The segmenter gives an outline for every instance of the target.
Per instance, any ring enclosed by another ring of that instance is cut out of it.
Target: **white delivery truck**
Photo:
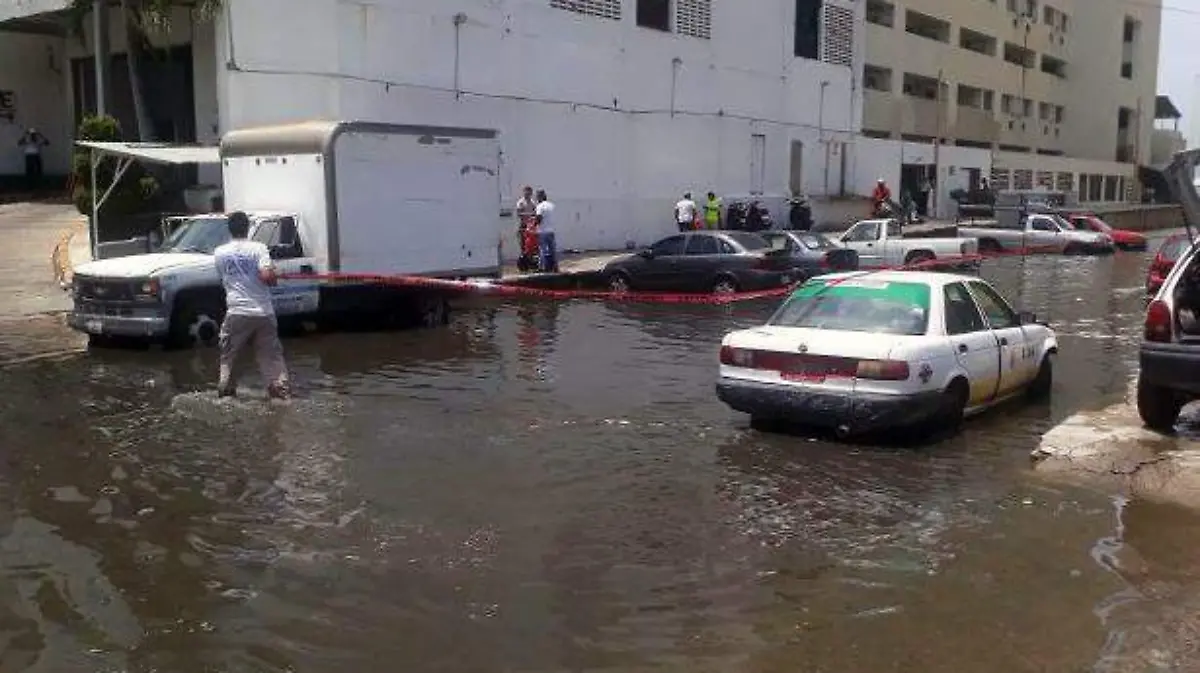
[[[434,324],[444,322],[447,308],[445,293],[427,288],[354,281],[353,276],[417,275],[440,278],[497,277],[500,272],[500,145],[494,130],[354,122],[313,122],[233,131],[225,135],[220,146],[225,212],[244,211],[252,218],[251,238],[267,245],[280,273],[314,276],[281,281],[273,291],[280,323],[309,319],[333,324],[362,319]],[[181,346],[214,341],[224,310],[224,297],[211,255],[214,249],[229,239],[224,213],[180,219],[156,253],[95,261],[76,268],[73,283],[74,307],[68,323],[98,343],[113,337],[136,337]]]

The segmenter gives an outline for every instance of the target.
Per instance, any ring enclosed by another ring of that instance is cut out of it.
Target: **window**
[[[590,16],[615,20],[622,19],[621,0],[550,0],[550,7]]]
[[[951,336],[978,332],[986,330],[986,326],[974,300],[962,283],[955,283],[944,287],[946,333]]]
[[[987,318],[990,326],[993,330],[1001,330],[1020,326],[1019,316],[1011,308],[1005,300],[988,285],[979,281],[971,281],[969,285],[971,292],[982,311]]]
[[[959,46],[964,49],[988,56],[995,56],[997,51],[997,40],[985,34],[965,28],[960,28],[960,35]]]
[[[1035,66],[1036,60],[1036,55],[1034,51],[1007,41],[1004,45],[1003,54],[1004,60],[1009,63],[1020,66],[1027,69],[1031,69]]]
[[[637,0],[636,13],[637,25],[643,27],[666,32],[671,31],[671,0]]]
[[[275,259],[293,259],[305,256],[294,218],[290,217],[269,219],[262,221],[255,231],[252,239],[267,246],[271,253],[271,257]]]
[[[887,223],[886,230],[887,238],[891,239],[896,238],[900,238],[902,235],[901,224],[897,221],[890,221]]]
[[[677,256],[683,254],[686,237],[682,235],[675,235],[662,240],[654,244],[651,249],[655,257],[664,256]]]
[[[889,28],[894,27],[895,15],[895,7],[892,3],[881,0],[868,0],[866,8],[866,21],[869,23]]]
[[[733,232],[724,234],[730,239],[744,250],[750,252],[764,250],[768,250],[772,247],[769,242],[761,236],[753,233]]]
[[[906,12],[905,31],[911,34],[949,44],[951,29],[950,24],[943,20],[918,12],[910,10]]]
[[[1050,232],[1057,233],[1059,230],[1052,222],[1044,218],[1039,217],[1032,220],[1030,228],[1034,231],[1045,232]]]
[[[819,41],[822,4],[822,0],[796,0],[795,4],[794,43],[794,53],[795,57],[817,60],[819,56]]]
[[[864,66],[863,85],[868,90],[884,92],[891,92],[892,88],[892,71],[887,68],[868,64]]]
[[[693,234],[689,239],[686,246],[686,255],[715,255],[719,253],[719,246],[716,238],[712,236],[704,234]]]
[[[821,61],[829,64],[852,68],[854,64],[854,38],[855,16],[853,10],[826,3],[823,7],[823,33],[820,46]]]
[[[852,229],[847,234],[843,240],[846,242],[874,242],[879,240],[881,231],[879,222],[865,222],[857,225]]]
[[[865,278],[828,283],[818,280],[809,281],[792,295],[767,323],[774,326],[918,336],[927,333],[930,299],[930,290],[928,284],[908,282],[880,282]]]

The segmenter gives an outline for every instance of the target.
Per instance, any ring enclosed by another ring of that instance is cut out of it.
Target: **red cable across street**
[[[628,303],[711,305],[723,305],[786,296],[793,292],[796,285],[782,286],[765,290],[730,293],[619,292],[607,290],[559,289],[536,288],[507,283],[477,280],[453,280],[409,275],[354,274],[331,273],[327,274],[279,274],[281,280],[313,280],[334,283],[385,285],[435,289],[450,292],[504,298],[525,297],[558,300],[597,300]],[[862,270],[864,274],[853,277],[859,278],[872,273],[903,270],[918,271],[973,265],[988,259],[1062,253],[1055,247],[1024,247],[1019,249],[939,258],[908,264]]]

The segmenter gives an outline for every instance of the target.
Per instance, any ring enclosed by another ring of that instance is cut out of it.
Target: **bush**
[[[101,212],[106,215],[126,215],[144,213],[153,210],[160,191],[159,182],[139,164],[134,162],[128,169],[101,208]],[[73,201],[80,213],[90,216],[92,207],[91,152],[85,148],[77,148],[73,156],[72,167],[74,188],[72,195]],[[116,119],[108,115],[98,116],[93,115],[83,118],[76,135],[77,139],[101,142],[119,142],[122,138],[120,126]],[[110,185],[116,172],[116,160],[106,157],[98,167],[97,176],[103,192]]]

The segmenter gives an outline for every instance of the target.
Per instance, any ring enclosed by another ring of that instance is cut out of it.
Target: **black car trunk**
[[[790,252],[785,249],[775,249],[761,253],[761,257],[760,268],[775,271],[785,271],[791,269],[794,265],[791,258]]]

